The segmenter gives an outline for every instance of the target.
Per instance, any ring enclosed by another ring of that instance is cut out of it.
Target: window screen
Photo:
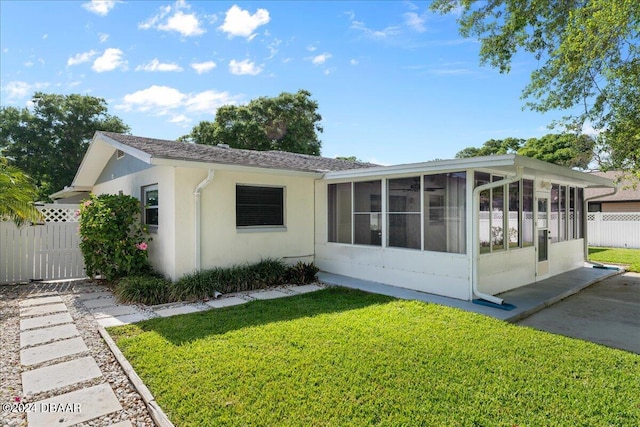
[[[236,185],[236,227],[255,226],[284,226],[284,188],[280,187],[265,187],[242,185]]]

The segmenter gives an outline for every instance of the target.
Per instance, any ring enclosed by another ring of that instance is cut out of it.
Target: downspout
[[[195,221],[194,225],[195,235],[195,268],[198,272],[201,268],[201,227],[200,221],[201,217],[200,204],[200,200],[201,190],[207,186],[214,178],[214,170],[209,168],[208,172],[207,177],[195,187],[194,193],[195,201]]]
[[[617,184],[614,188],[612,193],[601,195],[594,196],[584,199],[583,204],[584,219],[583,220],[583,251],[584,261],[588,262],[588,218],[588,202],[591,200],[603,197],[615,195],[618,191],[619,188]]]
[[[471,248],[472,260],[472,278],[471,276],[472,299],[474,295],[484,300],[497,304],[502,305],[504,300],[495,296],[479,292],[478,285],[479,241],[479,233],[478,229],[479,223],[479,196],[482,191],[509,184],[520,180],[523,175],[523,166],[516,166],[516,174],[510,178],[505,179],[489,183],[479,186],[473,190],[472,213],[473,217],[472,228],[473,243]]]

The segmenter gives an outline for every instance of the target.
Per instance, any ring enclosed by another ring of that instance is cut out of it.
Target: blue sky
[[[428,11],[429,2],[408,1],[342,2],[106,1],[31,1],[1,0],[0,5],[0,105],[25,107],[35,91],[64,94],[77,93],[106,98],[111,114],[119,116],[137,135],[171,140],[185,134],[201,120],[213,120],[217,107],[226,104],[243,104],[254,98],[305,89],[311,92],[323,117],[322,156],[353,156],[385,165],[451,158],[464,147],[482,145],[487,139],[538,137],[550,132],[546,126],[562,114],[542,114],[522,110],[521,91],[537,63],[530,57],[516,57],[510,75],[479,65],[479,42],[463,38],[457,33],[456,15],[439,16]]]

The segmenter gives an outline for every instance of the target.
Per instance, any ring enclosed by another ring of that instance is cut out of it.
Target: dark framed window
[[[159,214],[159,199],[158,184],[142,187],[143,213],[143,221],[145,225],[156,227],[158,226]]]
[[[236,185],[236,226],[241,227],[264,226],[284,226],[284,187],[269,187],[245,185]]]

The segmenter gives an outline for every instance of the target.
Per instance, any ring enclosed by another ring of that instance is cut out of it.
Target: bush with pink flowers
[[[103,194],[98,196],[91,195],[90,199],[83,202],[78,213],[80,217],[80,233],[81,239],[80,246],[85,262],[85,270],[88,276],[93,278],[98,275],[107,280],[112,281],[125,276],[145,274],[152,271],[148,258],[148,242],[151,240],[140,219],[140,201],[132,196]]]

